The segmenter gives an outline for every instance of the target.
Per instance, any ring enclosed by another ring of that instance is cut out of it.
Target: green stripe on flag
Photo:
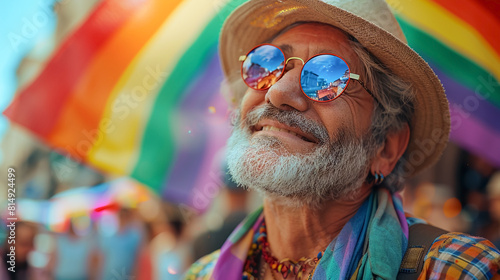
[[[412,25],[401,17],[397,15],[397,19],[401,26],[410,46],[425,59],[437,66],[444,72],[457,81],[482,96],[491,103],[500,108],[500,86],[498,80],[492,75],[484,69],[472,61],[458,53],[430,35]],[[454,94],[449,92],[446,94]]]

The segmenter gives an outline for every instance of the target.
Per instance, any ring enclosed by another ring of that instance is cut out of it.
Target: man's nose
[[[300,61],[296,61],[299,63],[295,63],[293,68],[285,72],[283,76],[272,86],[268,90],[265,97],[265,102],[270,103],[276,107],[283,110],[292,110],[305,111],[309,108],[309,103],[306,96],[302,92],[300,85],[300,80],[301,66]]]

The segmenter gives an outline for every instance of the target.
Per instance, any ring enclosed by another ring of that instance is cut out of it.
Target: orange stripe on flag
[[[145,3],[110,40],[98,53],[93,59],[91,65],[83,75],[66,105],[63,112],[56,125],[49,135],[48,140],[53,146],[66,147],[67,152],[78,158],[86,157],[92,146],[101,144],[105,133],[112,131],[113,127],[111,120],[101,119],[107,102],[113,89],[135,57],[177,6],[179,1],[150,0]]]

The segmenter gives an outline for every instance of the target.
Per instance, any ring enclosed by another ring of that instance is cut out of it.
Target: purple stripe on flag
[[[229,122],[226,116],[227,104],[221,95],[216,95],[210,104],[219,110],[222,117],[214,116],[212,117],[205,115],[203,119],[204,119],[209,131],[207,142],[207,148],[203,157],[203,163],[200,169],[198,179],[195,184],[191,194],[193,206],[200,211],[204,211],[210,205],[212,200],[218,193],[219,189],[223,184],[224,171],[223,170],[224,149],[223,149],[229,136],[230,129]]]
[[[222,98],[219,92],[220,83],[223,76],[216,49],[211,52],[207,57],[207,66],[198,73],[197,77],[193,79],[193,83],[184,91],[176,118],[179,132],[175,134],[176,136],[177,153],[174,160],[175,164],[170,171],[165,183],[163,195],[172,201],[189,205],[200,211],[207,209],[221,184],[221,167],[213,163],[217,152],[224,146],[230,131],[226,115],[227,111],[227,104]]]
[[[214,95],[219,95],[220,84],[223,79],[223,75],[216,45],[206,54],[205,63],[206,61],[206,67],[199,70],[197,74],[197,79],[194,79],[195,82],[184,92],[181,98],[180,107],[183,111],[187,110],[197,112],[207,112],[209,106],[211,106],[209,103],[212,99]]]
[[[463,111],[473,115],[479,121],[490,128],[500,132],[500,123],[498,119],[500,116],[500,109],[493,104],[484,99],[481,95],[460,84],[455,80],[446,75],[446,74],[437,67],[431,66],[441,81],[445,89],[448,100]]]
[[[180,112],[175,118],[181,123],[177,126],[179,131],[175,133],[176,138],[177,153],[174,158],[174,164],[171,169],[163,188],[164,190],[163,197],[167,198],[169,201],[191,205],[189,203],[191,200],[190,194],[193,187],[200,168],[202,164],[200,157],[204,152],[207,147],[205,140],[208,136],[209,132],[207,128],[200,124],[194,123],[192,119],[187,119],[184,112]]]
[[[460,145],[471,152],[475,153],[489,160],[495,166],[500,167],[500,133],[489,128],[483,124],[474,116],[466,112],[461,108],[454,104],[450,104],[451,127],[450,138],[452,141]]]

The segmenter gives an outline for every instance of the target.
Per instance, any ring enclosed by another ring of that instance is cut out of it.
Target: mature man
[[[490,279],[499,277],[500,254],[489,241],[459,233],[446,233],[412,218],[405,218],[398,192],[404,179],[433,164],[439,157],[447,142],[449,130],[448,104],[439,80],[421,57],[408,47],[398,24],[383,0],[272,0],[251,0],[234,11],[224,25],[220,40],[220,52],[223,68],[237,107],[233,133],[228,142],[228,161],[230,172],[238,184],[260,191],[265,196],[263,208],[249,216],[233,233],[220,250],[201,259],[191,267],[186,279],[415,279],[420,275],[420,279]]]

